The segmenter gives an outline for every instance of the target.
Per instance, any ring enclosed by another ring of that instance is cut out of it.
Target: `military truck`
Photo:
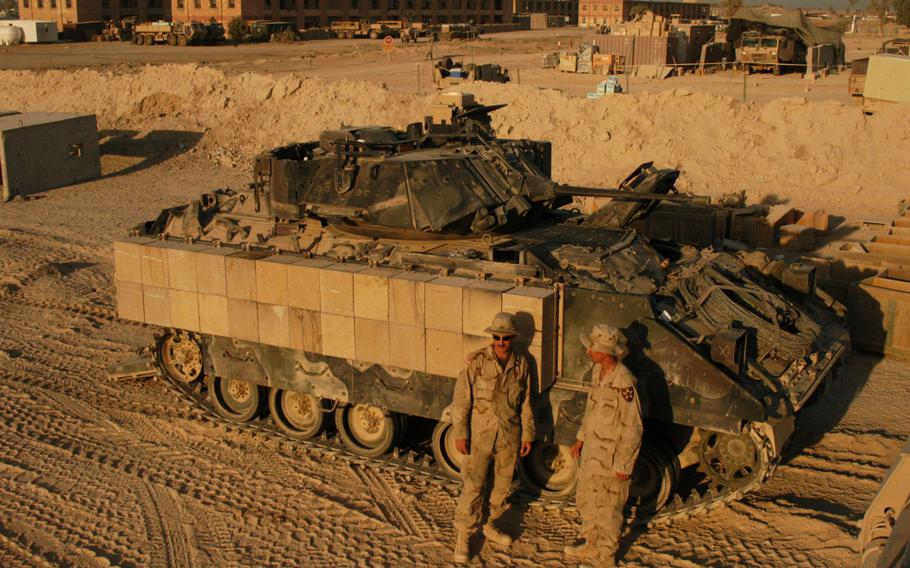
[[[484,330],[496,312],[514,312],[522,333],[516,345],[532,359],[534,409],[539,439],[518,468],[527,493],[547,499],[566,499],[574,493],[578,467],[569,450],[579,428],[591,382],[591,365],[578,338],[600,322],[622,328],[631,349],[625,362],[638,378],[645,419],[645,440],[633,475],[632,502],[638,519],[660,520],[712,509],[765,483],[797,425],[796,416],[815,401],[848,351],[849,338],[829,299],[816,291],[813,269],[771,260],[761,253],[736,254],[645,239],[629,227],[661,201],[692,201],[674,190],[679,171],[642,164],[616,190],[569,186],[552,181],[550,142],[496,138],[489,114],[504,105],[481,105],[464,93],[448,93],[419,121],[402,130],[386,127],[351,127],[323,132],[316,141],[286,145],[259,155],[250,187],[210,191],[191,203],[167,209],[115,243],[115,282],[119,317],[159,327],[151,353],[168,384],[217,419],[242,424],[302,443],[334,444],[334,450],[391,463],[437,478],[456,479],[463,456],[455,451],[450,415],[453,387],[466,355],[491,343]],[[611,197],[613,201],[590,217],[569,209],[577,196]],[[144,360],[111,372],[132,377]],[[397,447],[407,431],[411,454]],[[320,437],[332,421],[338,437]]]
[[[224,30],[220,23],[206,24],[198,22],[176,22],[158,21],[134,25],[133,29],[132,42],[138,45],[166,44],[172,46],[178,46],[195,45],[214,42],[224,38]]]
[[[779,75],[786,66],[806,63],[806,47],[800,40],[781,34],[765,34],[758,32],[746,32],[742,34],[739,55],[739,60],[745,72],[750,73],[757,71],[770,71],[775,75]]]
[[[335,21],[330,24],[330,30],[334,33],[337,38],[342,39],[365,38],[376,39],[389,35],[390,30],[383,24],[376,22],[371,22],[365,19],[359,20],[347,20]]]
[[[868,73],[869,57],[854,59],[851,63],[851,72],[848,81],[848,91],[851,96],[856,97],[862,97],[864,92],[866,77]],[[893,39],[885,41],[876,53],[879,54],[886,54],[910,56],[910,38],[893,38]]]

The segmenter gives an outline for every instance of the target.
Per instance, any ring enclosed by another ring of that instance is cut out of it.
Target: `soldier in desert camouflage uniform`
[[[640,447],[643,429],[640,404],[634,375],[619,361],[626,354],[625,339],[620,330],[609,325],[596,325],[589,336],[581,337],[593,364],[592,389],[588,397],[585,414],[571,453],[577,458],[582,457],[576,500],[582,520],[582,533],[586,543],[565,548],[568,556],[595,562],[597,566],[613,567],[624,520],[623,509],[629,494],[631,476]]]
[[[469,536],[480,522],[482,501],[481,493],[492,460],[494,466],[494,478],[490,498],[490,515],[483,531],[486,538],[497,545],[510,546],[512,538],[495,528],[494,522],[504,513],[518,455],[525,456],[530,452],[535,432],[530,400],[529,365],[526,356],[513,350],[513,341],[518,332],[512,315],[500,312],[486,330],[495,340],[490,346],[472,353],[466,358],[466,367],[460,374],[455,387],[452,416],[456,448],[466,456],[462,466],[463,489],[456,510],[454,523],[457,530],[454,557],[456,562],[467,562]]]

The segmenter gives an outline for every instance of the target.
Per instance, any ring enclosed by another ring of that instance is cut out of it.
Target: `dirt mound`
[[[684,89],[658,93],[587,100],[529,86],[474,84],[469,87],[482,102],[510,105],[494,114],[494,123],[502,136],[548,139],[554,142],[554,178],[569,184],[611,186],[644,161],[682,169],[680,188],[712,196],[745,189],[751,201],[786,201],[801,207],[825,206],[836,213],[877,217],[891,217],[910,177],[910,120],[906,105],[893,105],[872,116],[864,116],[859,109],[834,102],[811,102],[801,98],[782,98],[762,106]],[[0,107],[28,111],[76,111],[97,113],[100,129],[181,130],[203,133],[195,151],[224,165],[245,167],[257,152],[286,143],[315,138],[321,130],[347,124],[389,124],[401,127],[423,116],[432,96],[399,95],[371,82],[317,80],[291,74],[274,76],[249,73],[229,77],[217,69],[196,65],[167,65],[122,71],[82,69],[76,71],[0,72],[5,89],[0,93]]]

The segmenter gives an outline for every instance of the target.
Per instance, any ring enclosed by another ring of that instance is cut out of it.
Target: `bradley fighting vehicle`
[[[323,132],[319,140],[276,148],[256,159],[255,180],[246,190],[215,190],[186,205],[168,209],[114,245],[119,316],[163,327],[153,351],[161,373],[183,392],[223,420],[249,424],[309,443],[337,443],[347,452],[384,460],[397,459],[404,434],[426,436],[412,447],[425,454],[410,463],[434,476],[456,478],[460,462],[447,420],[454,383],[468,353],[490,343],[483,330],[498,311],[512,311],[523,330],[520,346],[533,359],[535,408],[539,439],[518,470],[528,492],[547,499],[568,498],[575,489],[577,463],[568,452],[581,421],[591,377],[580,336],[602,321],[623,328],[631,349],[625,361],[638,378],[645,419],[645,440],[633,478],[632,503],[641,517],[659,520],[735,499],[766,481],[794,429],[799,412],[817,397],[850,347],[845,329],[815,288],[813,270],[770,261],[761,253],[732,254],[647,240],[627,226],[662,200],[688,200],[672,190],[679,171],[643,165],[615,190],[571,187],[552,181],[550,143],[495,138],[488,113],[499,107],[476,104],[469,94],[446,94],[427,119],[402,131],[381,127],[345,128]],[[589,217],[567,209],[577,196],[614,197],[610,204]]]

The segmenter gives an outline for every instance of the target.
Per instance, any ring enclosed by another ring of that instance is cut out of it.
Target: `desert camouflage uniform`
[[[470,439],[470,453],[465,457],[462,470],[463,488],[456,510],[454,524],[460,530],[471,530],[479,524],[481,513],[481,491],[489,469],[490,461],[494,461],[494,480],[490,498],[490,523],[502,513],[510,489],[521,441],[533,441],[535,434],[530,398],[529,364],[525,356],[514,351],[504,367],[500,366],[492,346],[470,353],[466,361],[466,367],[459,376],[455,388],[452,413],[453,433],[456,439]]]
[[[604,563],[611,565],[617,550],[624,519],[623,508],[628,497],[631,480],[620,481],[615,474],[620,473],[631,475],[640,448],[643,428],[639,398],[636,389],[636,379],[622,363],[618,362],[611,373],[601,378],[601,365],[595,365],[593,372],[593,388],[588,398],[584,418],[576,438],[584,442],[576,500],[582,520],[582,534]]]

